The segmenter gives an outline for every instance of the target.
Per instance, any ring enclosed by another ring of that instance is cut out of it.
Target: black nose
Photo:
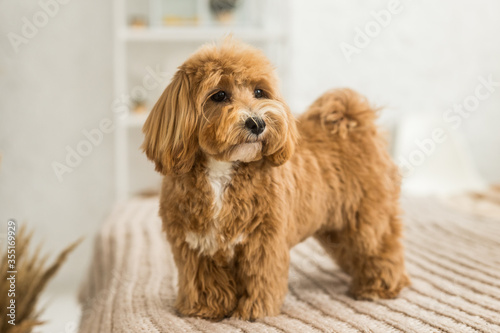
[[[257,135],[261,134],[264,130],[266,126],[265,122],[259,117],[249,117],[245,122],[245,127],[251,131],[252,133]]]

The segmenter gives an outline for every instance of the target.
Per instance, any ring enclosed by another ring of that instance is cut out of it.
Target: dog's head
[[[212,45],[204,46],[193,55],[180,67],[152,110],[143,128],[145,140],[142,146],[149,159],[155,162],[156,170],[164,174],[173,173],[184,173],[191,170],[196,158],[200,154],[224,161],[234,161],[249,162],[264,159],[273,165],[280,165],[287,161],[293,153],[297,135],[295,120],[279,93],[273,67],[261,51],[244,44],[228,39],[219,47]]]

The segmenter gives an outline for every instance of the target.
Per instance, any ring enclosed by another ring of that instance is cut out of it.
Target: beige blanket
[[[215,323],[200,319],[178,317],[173,307],[176,291],[177,278],[176,269],[158,217],[158,198],[134,199],[116,208],[102,228],[96,240],[93,263],[80,298],[83,308],[80,329],[81,333],[131,332],[390,332],[500,332],[500,220],[493,217],[482,217],[454,209],[429,199],[405,199],[402,204],[405,210],[407,267],[413,282],[412,286],[404,290],[398,299],[373,302],[356,301],[346,295],[349,277],[338,269],[313,240],[309,240],[293,249],[289,280],[289,291],[280,316],[266,318],[253,323],[231,319]]]

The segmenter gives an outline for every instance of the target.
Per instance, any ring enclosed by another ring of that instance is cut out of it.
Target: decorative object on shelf
[[[130,19],[130,24],[129,22],[130,27],[135,28],[140,28],[138,29],[145,28],[148,26],[147,19],[141,16],[135,16]]]
[[[135,114],[143,114],[147,112],[146,104],[146,100],[144,98],[140,97],[133,97],[131,101],[132,101],[132,109]]]
[[[195,25],[199,24],[199,20],[196,0],[162,0],[163,21],[163,25],[172,26]]]
[[[199,21],[198,17],[188,17],[190,18],[184,17],[168,15],[170,16],[164,16],[163,21],[164,25],[171,26],[193,25],[198,25]]]
[[[210,0],[209,3],[211,11],[217,21],[225,24],[232,23],[234,19],[234,12],[240,2],[237,0]]]

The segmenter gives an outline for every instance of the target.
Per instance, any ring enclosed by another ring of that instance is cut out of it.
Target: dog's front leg
[[[268,316],[278,315],[288,289],[289,249],[283,236],[277,233],[271,232],[262,226],[261,230],[254,233],[249,238],[237,251],[236,265],[238,294],[240,295],[239,303],[232,317],[248,320],[252,320]]]
[[[226,260],[220,260],[216,257],[204,255],[185,246],[178,251],[174,251],[174,256],[179,272],[179,286],[176,304],[176,309],[183,315],[200,317],[213,320],[219,320],[230,315],[237,305],[236,288],[234,279],[230,265]]]

